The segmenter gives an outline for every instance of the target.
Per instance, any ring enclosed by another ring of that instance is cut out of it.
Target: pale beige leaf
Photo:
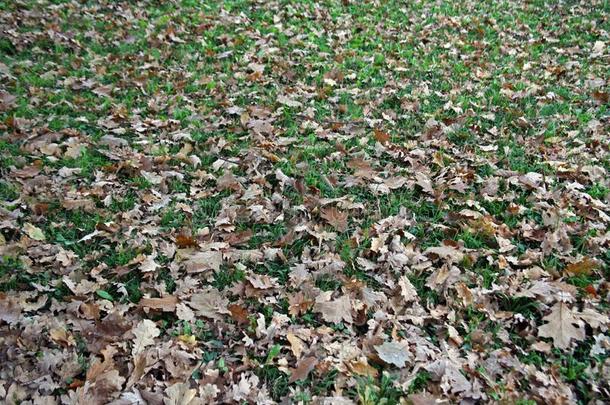
[[[23,227],[24,232],[31,238],[38,241],[42,241],[46,240],[46,238],[42,230],[39,228],[35,226],[30,223],[26,223]]]
[[[579,341],[585,338],[585,329],[580,324],[578,318],[564,302],[557,302],[550,311],[552,312],[542,319],[549,322],[538,328],[538,336],[543,337],[548,337],[553,339],[553,345],[558,348],[563,349],[568,348],[572,339]]]
[[[154,322],[148,319],[145,319],[138,324],[132,331],[135,337],[133,343],[132,353],[134,356],[144,351],[147,346],[154,344],[154,338],[158,337],[161,332]]]
[[[405,367],[408,361],[410,361],[412,357],[408,347],[408,344],[403,341],[393,341],[389,342],[384,342],[383,344],[375,346],[377,353],[381,359],[388,364],[392,364],[400,368]]]

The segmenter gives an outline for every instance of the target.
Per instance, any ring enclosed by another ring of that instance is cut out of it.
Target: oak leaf
[[[154,322],[148,319],[145,319],[138,324],[132,331],[135,337],[133,343],[132,353],[134,356],[144,351],[145,347],[152,345],[154,342],[154,338],[158,337],[161,332]]]
[[[559,302],[553,306],[549,315],[542,319],[549,322],[538,328],[538,336],[543,337],[548,337],[553,339],[553,345],[558,348],[563,349],[568,348],[572,339],[579,341],[585,339],[585,331],[581,324],[579,319],[575,313],[563,302]]]

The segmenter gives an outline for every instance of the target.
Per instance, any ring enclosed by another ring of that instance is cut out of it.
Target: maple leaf
[[[549,315],[542,318],[549,323],[538,328],[538,336],[543,337],[548,337],[553,339],[553,345],[558,348],[563,349],[568,348],[572,339],[577,341],[585,339],[585,330],[580,324],[579,319],[564,302],[559,302],[553,306]]]
[[[348,217],[347,213],[341,211],[335,207],[327,207],[321,210],[321,217],[324,219],[332,226],[340,232],[344,232],[347,228],[348,224]]]

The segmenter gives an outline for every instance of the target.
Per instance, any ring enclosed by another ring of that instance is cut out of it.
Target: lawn
[[[299,404],[570,403],[608,403],[610,394],[610,1],[473,0],[357,1],[353,0],[107,1],[19,0],[0,3],[0,402],[10,404]]]

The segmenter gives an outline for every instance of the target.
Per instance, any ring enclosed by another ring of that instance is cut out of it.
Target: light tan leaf
[[[380,358],[385,362],[389,364],[392,364],[400,368],[405,367],[407,362],[411,360],[412,357],[408,347],[408,343],[401,341],[393,341],[389,342],[384,342],[383,344],[374,346]]]
[[[435,247],[430,247],[423,252],[427,255],[431,253],[436,255],[440,258],[445,260],[451,263],[459,263],[464,258],[464,254],[455,248],[451,246],[445,245]]]
[[[198,273],[203,272],[208,270],[212,270],[218,272],[222,263],[222,252],[209,250],[211,251],[204,251],[195,253],[191,255],[187,258],[186,265],[186,269],[188,273]]]
[[[548,337],[553,339],[553,345],[558,348],[563,349],[569,347],[571,340],[583,340],[585,337],[585,329],[580,324],[578,318],[564,302],[559,302],[552,307],[551,313],[542,319],[549,322],[538,328],[538,336],[543,337]]]
[[[196,395],[197,391],[196,389],[191,389],[188,383],[177,383],[167,388],[165,392],[167,396],[164,400],[164,405],[188,405],[192,402]]]
[[[38,241],[42,241],[46,240],[46,238],[42,230],[39,228],[35,226],[30,223],[26,223],[23,228],[24,232],[31,238]]]
[[[432,182],[428,176],[421,172],[417,172],[415,176],[416,178],[416,182],[423,190],[423,191],[433,195],[434,192]]]
[[[327,292],[323,292],[317,299],[313,309],[314,311],[322,314],[322,318],[327,322],[333,323],[337,323],[344,321],[351,324],[353,321],[351,313],[352,307],[351,302],[348,296],[344,295],[334,301],[330,301],[331,290]]]
[[[302,103],[298,101],[294,100],[283,95],[279,95],[276,100],[281,104],[291,107],[295,108],[303,106],[302,105]]]
[[[176,308],[178,301],[177,297],[170,295],[165,297],[157,298],[143,298],[140,300],[140,304],[142,307],[154,309],[159,309],[165,312],[174,312]]]
[[[132,331],[135,337],[133,343],[132,353],[134,356],[144,351],[145,347],[152,345],[154,342],[154,338],[158,337],[161,332],[154,322],[148,319],[145,319],[138,324]]]
[[[192,295],[189,304],[193,309],[195,309],[198,315],[213,319],[221,319],[223,318],[222,314],[231,314],[228,309],[229,301],[221,295],[218,290],[212,287],[207,287],[201,292]]]
[[[415,288],[407,277],[403,275],[399,278],[398,283],[400,289],[401,295],[406,302],[414,301],[418,300],[418,296],[417,292]]]
[[[594,329],[598,328],[603,325],[607,325],[610,321],[607,315],[598,312],[590,308],[589,307],[576,315],[582,320],[588,324]]]
[[[158,268],[161,266],[157,263],[155,261],[156,254],[152,255],[146,256],[139,266],[139,270],[144,273],[149,272],[153,272]]]
[[[286,336],[286,338],[290,344],[291,345],[291,349],[293,353],[297,359],[300,359],[302,353],[306,346],[304,342],[298,337],[289,331]]]
[[[458,282],[455,286],[457,292],[461,299],[462,299],[464,306],[468,307],[468,306],[472,305],[474,301],[472,292],[471,291],[464,282]]]

